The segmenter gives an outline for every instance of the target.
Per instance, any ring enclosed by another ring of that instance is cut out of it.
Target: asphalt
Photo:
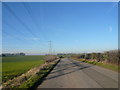
[[[38,88],[118,88],[118,73],[114,71],[110,70],[97,66],[85,63],[78,61],[73,60],[71,59],[65,58],[61,60],[51,72],[45,79],[42,83],[42,84],[39,85]]]

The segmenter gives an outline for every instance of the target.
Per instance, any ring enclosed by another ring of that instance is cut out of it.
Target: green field
[[[39,65],[44,63],[44,56],[17,56],[13,57],[3,57],[2,60],[2,76],[3,82],[4,82],[17,76],[22,75],[20,74],[24,73],[30,69],[34,67],[39,66]]]

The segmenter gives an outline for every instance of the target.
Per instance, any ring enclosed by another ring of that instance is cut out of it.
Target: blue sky
[[[2,12],[3,17],[2,20],[3,28],[2,26],[3,32],[3,52],[24,52],[28,54],[43,54],[48,53],[49,49],[49,42],[51,39],[52,43],[52,53],[70,53],[91,52],[96,52],[109,50],[113,50],[118,48],[118,11],[117,3],[113,2],[81,2],[77,3],[71,2],[64,2],[58,3],[52,2],[46,3],[48,2],[38,2],[40,3],[26,2],[27,3],[18,2],[14,3],[12,2],[10,3],[3,3]]]

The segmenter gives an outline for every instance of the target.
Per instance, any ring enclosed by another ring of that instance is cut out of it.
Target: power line
[[[24,44],[27,42],[22,39],[8,33],[9,32],[3,31],[3,33],[9,36],[14,38],[15,39],[20,42],[20,41],[25,42]],[[14,48],[13,48],[11,48],[9,44],[9,49],[8,51],[11,50],[13,51],[13,49],[16,51],[16,50],[20,49],[21,46],[18,45],[19,48],[16,48],[13,44]],[[31,43],[30,42],[30,44],[31,44]],[[16,45],[16,44],[15,43],[15,45]],[[5,44],[5,46],[6,46],[6,45]],[[22,49],[22,48],[21,47],[21,49]]]
[[[26,7],[26,5],[23,1],[23,5],[24,7],[27,11],[29,15],[34,23],[34,24],[38,29],[39,30],[43,33],[41,35],[46,39],[46,37],[45,33],[44,33],[42,32],[44,31],[40,30],[40,28],[37,22],[36,18],[34,18],[34,16],[32,12],[32,10],[29,4],[28,3]],[[44,34],[44,36],[42,35]]]
[[[27,28],[26,30],[34,36],[36,37],[36,36],[25,23],[13,12],[9,7],[10,6],[8,6],[4,3],[3,3],[10,12],[16,17],[19,22],[21,22],[22,25]]]
[[[5,24],[6,25],[11,27],[9,28],[11,28],[15,31],[17,32],[15,33],[20,33],[25,37],[26,37],[25,33],[22,32],[18,30],[16,31],[15,27],[11,26],[8,22],[4,22]],[[10,35],[11,34],[5,31],[4,32],[5,34],[10,36],[14,37],[15,40],[16,38],[17,37]],[[21,40],[26,40],[23,38],[23,36]],[[35,40],[34,39],[34,41],[35,41]]]
[[[7,9],[12,13],[10,14],[13,14],[16,19],[22,24],[31,35],[36,37],[36,36],[27,25],[26,23],[25,25],[25,23],[21,18],[16,15],[18,14],[15,14],[13,10],[7,5],[4,3],[2,4],[5,5]],[[18,40],[19,41],[24,41],[24,40],[15,36],[9,34],[8,32],[4,31],[2,32],[5,33],[5,34],[10,36],[13,37],[13,38]],[[51,46],[49,53],[50,51],[50,55],[52,51],[52,47],[50,43],[50,48]],[[30,14],[32,18],[33,16],[32,15],[29,11],[29,16]],[[31,19],[35,20],[33,18]],[[6,25],[8,25],[7,23]],[[35,25],[37,25],[36,23]],[[34,22],[35,22],[36,21],[34,21]],[[39,28],[38,27],[38,29],[39,29]],[[20,31],[20,33],[21,33],[21,32]]]
[[[22,32],[17,30],[17,31],[16,30],[16,28],[15,28],[8,23],[6,22],[4,22],[5,24],[6,25],[14,30],[14,31],[21,33],[22,35],[26,37],[25,33]]]
[[[3,33],[14,38],[19,41],[23,41],[23,42],[25,41],[13,35],[11,35],[7,32],[6,31],[2,31]]]

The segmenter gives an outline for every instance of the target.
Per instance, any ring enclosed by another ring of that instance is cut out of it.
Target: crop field
[[[2,60],[2,81],[4,82],[17,76],[21,75],[21,74],[26,72],[30,69],[34,67],[36,67],[44,63],[44,57],[46,56],[16,56],[14,57],[3,57]]]

